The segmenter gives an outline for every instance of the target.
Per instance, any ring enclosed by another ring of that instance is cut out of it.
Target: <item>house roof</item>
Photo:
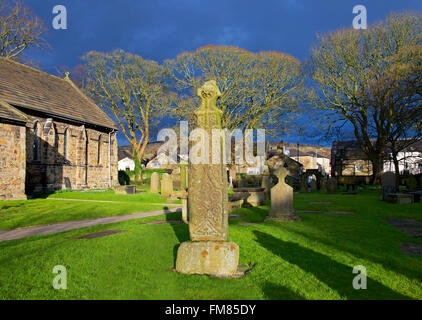
[[[342,157],[346,159],[367,159],[366,154],[362,150],[357,140],[351,140],[347,141],[333,141],[332,151],[336,157]],[[422,152],[422,139],[409,144],[409,140],[403,139],[399,139],[396,143],[398,145],[402,144],[406,147],[402,151],[408,152],[413,151]],[[391,150],[388,143],[384,150],[386,154],[391,153]],[[375,143],[375,140],[370,140],[374,143]]]
[[[81,91],[70,79],[63,79],[46,73],[5,58],[0,58],[0,99],[9,104],[18,108],[24,108],[41,112],[49,115],[63,118],[79,122],[92,124],[113,129],[117,129],[116,124],[110,119],[106,113],[87,97]]]
[[[150,159],[154,158],[157,154],[158,150],[164,143],[165,142],[149,142],[146,147],[143,155],[144,159]],[[127,157],[131,159],[133,159],[132,145],[127,145],[125,146],[119,146],[118,149],[118,158],[119,160],[124,158]]]

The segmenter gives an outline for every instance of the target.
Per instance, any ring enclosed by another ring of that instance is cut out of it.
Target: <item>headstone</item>
[[[159,174],[157,172],[153,172],[151,176],[150,188],[150,192],[154,193],[158,193],[159,191]]]
[[[308,187],[307,178],[304,176],[302,176],[301,179],[300,189],[300,193],[307,193],[308,191]]]
[[[180,198],[181,199],[182,207],[182,220],[186,223],[188,223],[188,199],[187,186],[188,188],[187,179],[187,164],[180,164],[180,187],[182,194]]]
[[[265,200],[265,197],[264,188],[246,187],[242,188],[235,188],[233,189],[234,197],[240,198],[245,200],[244,201],[245,205],[255,207],[259,206],[264,204]]]
[[[409,191],[413,191],[416,190],[417,186],[417,179],[412,175],[410,175],[407,181],[407,188]]]
[[[182,190],[186,190],[187,188],[187,165],[185,164],[180,164],[180,186]]]
[[[286,177],[288,173],[287,169],[281,166],[274,172],[278,179],[278,184],[274,186],[271,190],[271,209],[268,216],[266,220],[294,221],[301,221],[300,217],[296,216],[294,211],[293,198],[293,188],[285,182]]]
[[[393,194],[397,192],[395,185],[395,173],[390,171],[382,174],[381,180],[382,190],[382,200],[387,201],[388,195],[389,194]]]
[[[320,182],[320,192],[323,193],[327,193],[327,182],[326,178],[322,178]]]
[[[314,179],[312,179],[311,182],[311,190],[312,192],[317,191],[317,181]]]
[[[173,180],[171,176],[167,173],[165,173],[162,175],[161,186],[161,195],[164,196],[169,196],[172,194],[173,190]]]
[[[271,189],[270,175],[265,173],[264,173],[262,177],[262,180],[261,187],[264,188],[265,199],[268,200],[270,199]]]
[[[337,193],[337,187],[338,189],[337,183],[337,179],[334,177],[332,177],[328,179],[327,184],[327,191],[328,193],[333,194]]]
[[[212,153],[221,150],[212,150],[209,155],[209,164],[189,163],[189,171],[188,200],[190,241],[182,243],[178,249],[176,263],[176,271],[186,274],[207,274],[221,277],[232,276],[238,271],[239,249],[237,244],[228,241],[228,216],[227,173],[225,164],[212,164]],[[201,99],[200,107],[194,113],[197,127],[207,131],[209,141],[200,140],[197,144],[212,145],[212,129],[220,129],[222,111],[216,107],[216,99],[222,95],[217,86],[216,81],[212,80],[205,83],[198,91],[198,95]]]

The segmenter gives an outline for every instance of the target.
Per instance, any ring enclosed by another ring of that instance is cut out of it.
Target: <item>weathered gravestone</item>
[[[308,186],[307,177],[303,176],[302,176],[300,180],[300,193],[307,193],[308,191]]]
[[[187,165],[185,164],[180,164],[180,173],[181,179],[180,183],[181,195],[180,197],[182,205],[182,220],[186,223],[188,223],[188,194],[187,189],[188,185],[187,180]]]
[[[171,176],[167,173],[165,173],[162,175],[161,186],[161,195],[164,196],[169,196],[172,194],[173,190],[173,180]]]
[[[150,192],[154,193],[158,193],[159,191],[159,174],[157,172],[153,172],[151,176],[150,187]]]
[[[286,177],[288,174],[288,170],[282,166],[278,167],[274,173],[278,179],[278,183],[271,190],[271,209],[268,216],[266,220],[294,221],[300,221],[301,219],[294,213],[293,198],[293,188],[285,182]]]
[[[395,179],[395,173],[390,171],[383,173],[383,174],[381,178],[382,192],[382,200],[386,201],[388,197],[388,194],[393,194],[397,192],[395,185],[396,180]]]
[[[261,187],[264,188],[265,199],[268,200],[270,199],[271,186],[270,177],[268,166],[267,165],[263,173],[262,178]]]
[[[332,177],[328,179],[327,184],[327,192],[331,194],[333,194],[337,193],[337,187],[338,189],[337,180],[335,177]]]
[[[412,175],[410,175],[407,180],[406,182],[407,188],[410,191],[412,191],[416,190],[417,186],[417,179]]]
[[[327,193],[327,180],[324,176],[320,181],[320,192],[323,193]]]
[[[228,217],[227,174],[225,164],[212,164],[212,153],[222,151],[222,143],[219,150],[214,149],[210,152],[208,164],[190,162],[189,169],[188,203],[189,215],[189,229],[191,241],[182,243],[177,251],[176,271],[186,274],[205,274],[219,276],[231,276],[235,274],[238,268],[239,248],[237,244],[228,241]],[[205,83],[198,91],[198,95],[201,99],[200,107],[194,112],[197,126],[205,130],[208,134],[208,141],[202,139],[196,142],[203,146],[212,145],[212,128],[220,129],[222,111],[216,107],[216,100],[221,94],[214,80]]]
[[[314,179],[312,179],[311,182],[311,191],[313,192],[318,190],[317,185],[317,181]]]

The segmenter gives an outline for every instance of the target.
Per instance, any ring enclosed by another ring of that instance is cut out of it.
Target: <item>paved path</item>
[[[77,199],[57,198],[48,198],[45,200],[51,200],[68,201],[87,202],[109,203],[133,203],[133,201],[117,201],[99,200],[95,200],[81,199]],[[142,204],[149,205],[153,205],[168,206],[179,207],[183,206],[181,204],[165,203],[144,203]]]
[[[92,226],[112,223],[134,219],[161,215],[176,212],[181,212],[181,208],[172,208],[174,209],[152,211],[116,216],[83,220],[75,221],[70,221],[47,225],[43,225],[21,228],[10,230],[0,230],[0,242],[3,241],[23,238],[36,235],[56,233],[70,230]]]

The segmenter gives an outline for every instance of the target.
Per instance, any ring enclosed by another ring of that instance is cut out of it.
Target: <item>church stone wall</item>
[[[110,187],[110,162],[111,164],[111,186],[118,184],[117,173],[118,169],[117,142],[115,134],[111,134],[111,156],[109,160],[109,133],[92,128],[56,121],[49,125],[46,119],[35,119],[33,124],[27,127],[27,139],[26,143],[27,157],[27,166],[26,189],[27,195],[36,192],[69,189],[77,190],[84,189],[105,189]],[[36,132],[38,139],[38,148],[34,142]]]
[[[0,122],[0,200],[26,199],[25,190],[26,150],[25,146],[26,134],[26,128],[22,125],[3,123]]]

